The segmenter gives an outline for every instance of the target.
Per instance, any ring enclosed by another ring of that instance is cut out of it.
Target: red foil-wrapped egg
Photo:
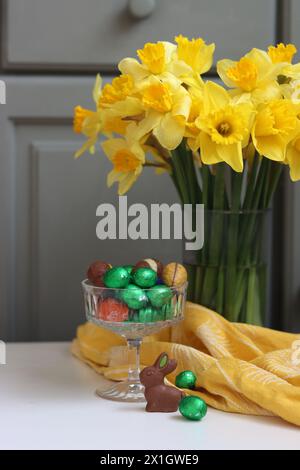
[[[98,306],[98,317],[103,320],[111,322],[123,322],[128,319],[128,315],[129,311],[128,306],[121,302],[113,298],[105,298],[107,299],[100,300]]]
[[[97,260],[90,265],[87,271],[87,277],[92,284],[99,287],[103,287],[104,285],[103,281],[103,277],[106,271],[112,267],[109,263],[99,260]]]

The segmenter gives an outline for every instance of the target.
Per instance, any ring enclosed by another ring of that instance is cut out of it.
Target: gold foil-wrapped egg
[[[163,270],[163,274],[162,277],[163,281],[167,286],[172,287],[178,287],[184,284],[187,280],[187,272],[184,266],[178,263],[173,262],[166,265]]]

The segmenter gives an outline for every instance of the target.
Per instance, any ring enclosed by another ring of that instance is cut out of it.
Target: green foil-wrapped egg
[[[127,286],[129,282],[130,278],[130,274],[128,272],[125,268],[120,266],[117,266],[112,268],[107,271],[106,272],[103,278],[104,285],[109,288],[123,288]]]
[[[123,265],[125,266],[121,266],[125,269],[126,269],[130,276],[131,276],[133,268],[133,265]]]
[[[136,269],[133,273],[132,278],[134,283],[140,287],[145,288],[149,288],[155,285],[157,280],[157,275],[155,271],[150,268],[143,267]]]
[[[172,296],[172,292],[170,288],[164,285],[156,285],[147,291],[147,295],[152,305],[152,306],[160,308],[164,305],[169,302]]]
[[[180,412],[186,419],[198,421],[200,420],[206,415],[207,411],[207,406],[204,400],[196,396],[186,396],[180,401],[179,406],[179,410]]]
[[[150,306],[148,306],[139,310],[139,320],[141,323],[145,323],[152,322],[153,320],[153,315],[155,314],[155,310]]]
[[[171,303],[167,303],[161,307],[161,311],[162,315],[165,320],[172,319],[174,315],[174,307]]]
[[[157,309],[159,308],[155,309],[154,308],[152,320],[154,322],[162,321],[166,318],[164,318],[164,315],[161,310],[162,309]]]
[[[139,309],[143,307],[147,302],[148,301],[147,297],[142,289],[133,284],[129,284],[126,289],[120,293],[121,299],[124,303],[126,303],[129,308],[134,309]]]
[[[196,382],[197,379],[195,374],[191,371],[189,370],[185,370],[176,376],[175,385],[180,388],[193,389],[195,388]]]

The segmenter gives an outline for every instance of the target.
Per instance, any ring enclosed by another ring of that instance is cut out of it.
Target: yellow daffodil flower
[[[225,162],[238,172],[243,171],[243,161],[242,148],[247,145],[249,138],[249,132],[251,128],[251,121],[253,117],[253,107],[251,103],[241,103],[232,101],[227,91],[222,87],[212,82],[207,82],[204,87],[204,111],[196,120],[196,124],[201,131],[198,138],[198,147],[200,147],[200,153],[202,162],[209,165],[221,162]]]
[[[286,163],[289,165],[290,169],[290,177],[292,181],[296,181],[300,180],[300,136],[298,135],[297,137],[290,142],[287,148],[286,153]]]
[[[101,114],[99,111],[93,111],[85,109],[80,106],[76,106],[74,110],[74,115],[73,128],[75,133],[80,133],[86,136],[88,139],[83,145],[75,154],[75,158],[77,158],[87,151],[93,154],[95,151],[95,145],[97,141],[99,133],[101,132],[103,126],[103,122]]]
[[[190,40],[186,37],[180,35],[174,38],[177,44],[177,48],[175,56],[178,60],[183,62],[189,66],[191,70],[197,74],[202,74],[206,72],[211,68],[213,60],[213,56],[215,48],[215,44],[214,43],[207,45],[202,38],[194,38]]]
[[[280,87],[277,78],[281,65],[279,64],[274,64],[268,54],[264,51],[257,49],[253,49],[238,61],[226,59],[218,61],[217,66],[217,71],[220,77],[227,86],[233,89],[231,92],[233,96],[248,95],[255,104],[261,102],[281,97]]]
[[[184,135],[186,121],[189,115],[191,103],[191,99],[186,89],[177,83],[175,86],[173,82],[163,82],[154,77],[152,77],[146,81],[144,86],[141,91],[141,101],[145,111],[145,118],[137,125],[137,139],[141,138],[152,131],[154,135],[162,146],[168,150],[174,150],[181,142]]]
[[[291,63],[294,55],[296,54],[297,50],[294,44],[289,44],[285,45],[282,43],[280,43],[276,45],[278,46],[269,46],[268,50],[268,54],[271,59],[272,63],[276,64],[277,63]]]
[[[196,88],[190,88],[189,92],[191,99],[191,106],[189,115],[187,121],[186,120],[185,132],[184,136],[187,137],[187,143],[191,150],[195,153],[198,149],[198,137],[201,132],[199,128],[196,124],[196,120],[203,111],[204,106],[203,101],[203,93],[202,89]]]
[[[252,137],[253,143],[257,151],[262,155],[274,161],[284,161],[287,145],[295,136],[299,131],[299,121],[297,117],[300,109],[289,100],[285,99],[275,100],[262,104],[258,108],[256,117],[252,132]]]
[[[288,65],[283,68],[281,72],[282,83],[281,87],[284,97],[285,97],[291,100],[295,103],[300,103],[300,63],[294,64]]]
[[[300,103],[300,79],[295,80],[291,79],[285,83],[282,84],[281,87],[284,98],[291,100],[293,103],[298,104]]]
[[[159,42],[155,43],[146,43],[143,49],[139,49],[137,52],[140,62],[133,58],[126,58],[120,61],[118,67],[121,73],[131,75],[134,79],[136,86],[140,85],[142,81],[153,75],[162,78],[169,76],[170,66],[175,49],[176,51],[176,46],[169,42]]]
[[[118,190],[118,194],[121,195],[125,194],[131,187],[137,179],[141,173],[145,162],[145,153],[141,144],[132,138],[132,132],[129,131],[126,138],[114,138],[104,141],[101,145],[105,154],[113,164],[113,168],[107,177],[107,185],[110,187],[113,183],[117,182],[119,183]],[[136,125],[131,123],[131,127]]]
[[[99,133],[102,131],[103,123],[103,117],[102,113],[98,110],[98,103],[101,93],[102,81],[99,73],[96,77],[95,82],[92,93],[93,99],[96,105],[96,111],[89,110],[81,107],[82,106],[76,106],[74,109],[74,113],[73,128],[75,133],[80,133],[84,135],[88,138],[81,148],[75,153],[75,158],[77,158],[87,151],[93,154],[95,151],[95,145],[97,141]]]
[[[112,83],[107,84],[103,87],[101,95],[99,97],[99,107],[106,107],[110,106],[115,103],[123,100],[128,96],[130,96],[133,91],[134,87],[133,78],[129,75],[120,75],[112,80]]]
[[[120,118],[134,116],[138,114],[142,111],[140,100],[136,96],[136,88],[135,90],[133,79],[131,75],[121,75],[113,79],[111,84],[106,84],[103,88],[98,100],[98,105],[99,107],[110,111],[110,114]]]

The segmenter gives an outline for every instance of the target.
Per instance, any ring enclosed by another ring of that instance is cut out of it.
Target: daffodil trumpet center
[[[128,173],[136,170],[140,165],[140,160],[136,157],[134,153],[129,150],[124,148],[117,151],[112,158],[112,162],[116,171],[122,173]]]
[[[106,84],[103,89],[99,101],[99,106],[106,106],[111,105],[119,101],[123,100],[132,93],[133,87],[134,86],[132,77],[129,75],[121,75],[118,77],[114,78],[111,84]]]
[[[171,110],[172,108],[173,101],[171,92],[167,84],[161,83],[156,83],[158,84],[153,84],[147,87],[143,93],[142,100],[144,106],[152,109],[157,111],[161,113],[165,113]]]
[[[224,137],[228,137],[231,133],[231,127],[230,123],[226,122],[222,122],[218,125],[217,129],[218,133],[222,136]]]
[[[281,43],[276,46],[269,46],[268,50],[268,54],[271,59],[273,63],[279,63],[284,62],[291,63],[292,60],[297,51],[297,49],[293,44],[289,44],[285,45]]]
[[[156,74],[160,74],[164,71],[165,67],[165,49],[163,44],[159,42],[160,43],[149,43],[145,44],[144,48],[137,51],[137,54],[142,63],[146,66],[151,73]]]
[[[251,91],[255,88],[257,81],[258,74],[258,70],[256,65],[253,60],[246,57],[243,57],[237,62],[235,66],[231,67],[227,70],[227,77],[238,87],[247,92]]]

